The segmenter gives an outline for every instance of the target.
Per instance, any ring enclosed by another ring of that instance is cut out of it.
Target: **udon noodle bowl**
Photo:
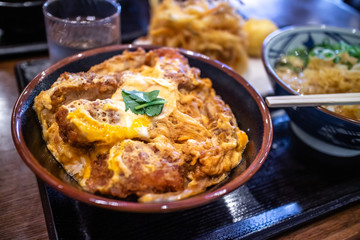
[[[276,74],[287,84],[293,89],[299,93],[304,95],[311,94],[342,93],[360,92],[360,47],[341,42],[337,44],[331,44],[327,42],[326,41],[309,49],[305,48],[300,48],[293,50],[281,57],[276,66]],[[356,120],[360,120],[360,105],[341,105],[337,106],[322,106],[337,113]]]

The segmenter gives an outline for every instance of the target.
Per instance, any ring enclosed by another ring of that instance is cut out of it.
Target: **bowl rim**
[[[95,206],[120,211],[146,213],[167,212],[182,210],[188,209],[204,205],[233,191],[242,185],[248,180],[257,172],[264,162],[270,150],[273,137],[273,128],[270,113],[263,99],[249,83],[229,67],[218,61],[212,60],[208,57],[188,50],[178,49],[181,54],[188,58],[188,57],[205,62],[222,70],[242,85],[247,90],[258,106],[264,123],[264,133],[262,139],[262,144],[252,163],[247,167],[245,171],[231,181],[211,192],[198,194],[189,198],[171,202],[149,203],[130,202],[119,199],[113,199],[98,195],[93,194],[73,187],[58,179],[49,172],[38,162],[24,143],[24,137],[22,134],[21,120],[22,110],[27,99],[36,85],[40,83],[46,76],[69,63],[87,57],[102,53],[128,49],[136,49],[140,47],[148,51],[161,46],[139,45],[127,44],[129,45],[115,45],[91,50],[68,57],[56,63],[40,73],[27,85],[18,98],[14,107],[11,120],[11,128],[13,140],[16,148],[20,156],[30,169],[43,181],[58,191],[69,197],[86,203]]]
[[[332,26],[324,25],[292,25],[280,28],[268,35],[265,39],[262,46],[262,51],[261,58],[264,66],[267,73],[271,75],[280,86],[285,90],[292,95],[301,95],[289,86],[281,79],[277,75],[272,67],[271,67],[268,56],[266,55],[266,51],[269,46],[269,44],[277,38],[284,34],[289,33],[293,31],[316,30],[327,30],[337,32],[346,32],[356,34],[360,36],[360,30],[355,28],[344,28]],[[353,119],[339,114],[320,106],[313,107],[326,114],[339,119],[355,124],[360,125],[360,120]]]

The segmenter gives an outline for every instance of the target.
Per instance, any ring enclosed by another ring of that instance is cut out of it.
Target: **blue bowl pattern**
[[[360,45],[360,30],[354,29],[347,29],[325,26],[300,26],[298,27],[292,26],[278,30],[267,37],[264,42],[262,52],[262,59],[269,77],[273,84],[276,95],[284,95],[299,94],[277,76],[274,69],[276,63],[281,56],[294,49],[300,47],[305,47],[309,48],[324,41],[328,41],[331,43],[337,43],[341,41],[354,45]],[[347,153],[345,155],[360,155],[360,121],[348,118],[335,113],[321,107],[292,107],[285,109],[296,128],[303,132],[307,135],[321,141],[334,147],[335,155],[337,150],[336,146],[346,149]],[[308,142],[309,145],[314,144]],[[341,152],[337,155],[341,156]]]

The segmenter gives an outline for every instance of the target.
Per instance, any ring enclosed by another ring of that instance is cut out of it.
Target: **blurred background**
[[[359,14],[360,6],[360,0],[311,0],[297,1],[275,0],[266,1],[260,0],[232,0],[231,2],[240,4],[239,10],[244,18],[254,17],[259,18],[266,18],[271,20],[281,27],[288,25],[315,24],[326,24],[335,26],[360,28]],[[43,52],[47,51],[46,37],[42,9],[43,0],[0,0],[0,58],[5,56],[21,54],[33,52]],[[130,43],[141,36],[146,35],[150,17],[148,0],[116,0],[122,5],[121,21],[122,43]]]

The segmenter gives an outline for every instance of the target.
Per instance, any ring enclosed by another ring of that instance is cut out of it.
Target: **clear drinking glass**
[[[121,42],[120,19],[121,6],[114,1],[108,0],[51,0],[44,3],[43,7],[50,60],[56,62],[68,56],[87,50],[104,46],[118,44]]]

